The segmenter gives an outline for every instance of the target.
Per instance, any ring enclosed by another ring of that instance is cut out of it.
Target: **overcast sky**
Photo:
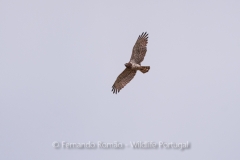
[[[173,160],[235,160],[240,159],[240,108],[240,19],[240,0],[195,0],[134,1],[60,0],[26,0],[18,1],[0,0],[0,127],[0,159],[9,160],[77,159],[83,159],[92,160],[96,159],[115,160],[129,159],[134,160],[156,159]],[[149,34],[148,50],[142,65],[151,66],[150,72],[143,74],[139,71],[134,79],[117,95],[111,94],[111,87],[119,74],[125,69],[124,64],[130,60],[132,49],[139,35],[146,30]],[[61,148],[57,149],[52,146],[53,141],[61,142],[82,143],[102,141],[108,143],[116,141],[129,145],[131,141],[163,141],[167,143],[173,142],[182,143],[189,142],[192,146],[182,151],[178,149],[134,149],[130,147],[123,149],[71,149]]]

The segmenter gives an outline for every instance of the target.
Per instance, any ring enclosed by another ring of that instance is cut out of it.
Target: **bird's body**
[[[129,62],[125,64],[125,69],[117,78],[115,82],[112,87],[112,89],[113,93],[117,93],[127,84],[133,79],[136,74],[137,70],[141,71],[143,73],[149,72],[150,66],[141,66],[141,63],[144,59],[147,49],[146,47],[148,42],[148,35],[145,31],[145,33],[142,33],[142,35],[138,37],[138,38],[133,48],[132,55]]]
[[[141,66],[141,65],[134,63],[129,62],[131,65],[131,69],[138,70],[140,70]]]

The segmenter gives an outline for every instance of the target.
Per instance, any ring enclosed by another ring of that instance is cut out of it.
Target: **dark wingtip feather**
[[[113,95],[115,92],[115,87],[113,85],[112,89]]]
[[[148,38],[147,35],[148,37],[148,33],[146,32],[142,32],[141,36],[140,34],[138,38]]]

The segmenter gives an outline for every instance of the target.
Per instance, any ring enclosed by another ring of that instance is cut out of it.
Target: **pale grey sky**
[[[18,1],[0,0],[0,122],[1,128],[0,135],[0,159],[8,160],[45,159],[94,159],[117,160],[129,159],[134,160],[156,159],[173,160],[235,160],[240,159],[239,149],[240,145],[240,93],[240,30],[240,1],[234,0],[200,0],[192,1],[188,0],[156,1],[103,1],[52,0]],[[191,148],[184,151],[173,149],[145,149],[135,150],[131,148],[126,148],[121,150],[111,149],[107,150],[101,149],[56,149],[51,146],[54,141],[62,141],[79,143],[100,141],[109,142],[118,141],[126,144],[132,141],[140,141],[191,142]],[[124,64],[130,60],[132,48],[139,34],[146,31],[149,33],[148,51],[142,65],[148,65],[152,68],[147,74],[137,73],[136,77],[117,95],[111,94],[111,87],[117,77],[124,68]]]

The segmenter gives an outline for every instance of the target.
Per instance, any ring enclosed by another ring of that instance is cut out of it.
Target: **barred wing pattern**
[[[112,87],[113,94],[114,93],[116,94],[133,79],[136,74],[137,71],[135,70],[131,70],[133,69],[126,68],[117,78],[115,82]]]
[[[132,55],[130,61],[130,62],[134,63],[139,64],[144,60],[145,55],[147,51],[148,35],[146,31],[145,33],[143,32],[138,38],[134,46],[132,51]]]

